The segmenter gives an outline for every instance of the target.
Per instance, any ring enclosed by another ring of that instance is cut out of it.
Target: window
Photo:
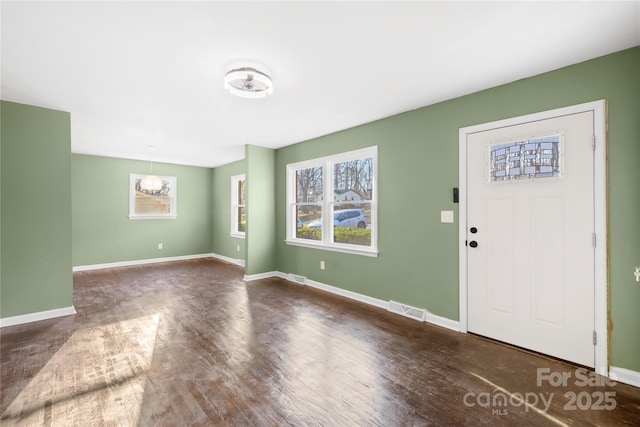
[[[245,174],[233,176],[231,178],[231,236],[245,238],[246,224],[245,185]]]
[[[563,172],[561,163],[562,151],[562,134],[558,133],[553,135],[494,144],[489,147],[489,182],[506,181],[532,181],[542,178],[560,178]]]
[[[130,174],[129,192],[130,196],[129,201],[129,219],[175,219],[177,215],[176,209],[177,177],[160,176],[156,177],[160,182],[157,189],[147,189],[143,188],[143,179],[146,175],[138,174]]]
[[[377,146],[287,165],[287,235],[286,240],[288,244],[377,257]]]

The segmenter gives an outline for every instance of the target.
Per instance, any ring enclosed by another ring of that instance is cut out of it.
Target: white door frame
[[[594,111],[594,131],[595,139],[594,162],[594,195],[595,201],[594,224],[596,236],[594,277],[595,281],[594,307],[595,331],[597,335],[597,343],[595,347],[595,372],[605,376],[609,376],[607,314],[608,301],[607,294],[607,206],[606,169],[607,165],[606,154],[606,99],[507,119],[461,128],[459,130],[459,234],[460,238],[459,251],[459,286],[460,332],[467,332],[468,322],[467,306],[468,302],[467,249],[465,243],[467,231],[467,135],[493,129],[589,111]]]

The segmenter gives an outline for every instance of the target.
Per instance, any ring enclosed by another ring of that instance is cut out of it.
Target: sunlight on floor
[[[569,427],[566,423],[549,414],[545,411],[527,401],[522,399],[522,393],[512,393],[509,391],[480,375],[470,372],[470,374],[487,384],[493,387],[494,392],[501,393],[509,397],[509,402],[514,402],[515,400],[514,406],[524,406],[526,411],[530,410],[544,417],[555,424],[564,427]]]
[[[143,400],[146,380],[145,370],[151,366],[159,321],[158,314],[76,331],[12,402],[2,416],[3,422],[18,421],[20,425],[94,425],[98,424],[115,425],[137,425]]]

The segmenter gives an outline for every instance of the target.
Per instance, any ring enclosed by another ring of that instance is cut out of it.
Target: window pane
[[[323,184],[322,179],[323,171],[323,167],[310,167],[312,168],[298,169],[296,172],[296,203],[322,203],[323,199]]]
[[[489,159],[489,182],[501,181],[534,180],[541,178],[556,178],[562,175],[560,156],[561,158],[562,141],[561,134],[555,134],[551,136],[513,141],[491,145]]]
[[[321,206],[315,205],[305,205],[301,206],[297,206],[297,214],[296,237],[301,239],[314,240],[322,240],[322,210]]]
[[[245,207],[239,207],[238,210],[238,222],[237,220],[238,228],[237,232],[245,232],[246,230],[246,214]]]
[[[334,193],[333,242],[367,246],[371,246],[371,201],[373,197],[373,157],[363,158],[336,163],[333,168]]]
[[[341,243],[367,246],[371,246],[371,232],[372,228],[371,219],[371,203],[358,203],[358,208],[354,208],[355,205],[350,203],[340,203],[335,205],[333,216],[333,241],[336,243]]]
[[[372,157],[363,158],[347,161],[335,164],[333,169],[334,187],[333,202],[348,203],[352,204],[354,208],[357,208],[359,203],[373,200],[373,182],[374,178],[373,161]]]
[[[237,186],[238,184],[238,205],[245,205],[245,180],[239,180]]]

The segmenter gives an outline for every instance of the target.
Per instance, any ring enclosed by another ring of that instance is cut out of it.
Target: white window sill
[[[178,217],[175,215],[129,215],[129,219],[135,220],[148,219],[175,219]]]
[[[247,233],[236,233],[232,232],[231,231],[230,236],[236,238],[245,239],[245,234]]]
[[[378,257],[378,251],[371,248],[362,248],[355,245],[334,245],[336,246],[319,243],[315,243],[312,241],[305,241],[299,239],[295,240],[284,240],[287,245],[303,247],[336,252],[372,257]]]

